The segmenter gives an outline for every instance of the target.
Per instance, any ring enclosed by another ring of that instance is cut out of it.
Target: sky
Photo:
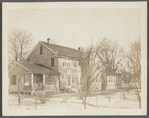
[[[58,8],[50,8],[48,9],[10,9],[7,14],[8,18],[8,31],[10,32],[14,30],[27,30],[28,32],[32,32],[32,37],[33,41],[32,46],[33,47],[40,41],[47,41],[47,38],[51,38],[52,42],[60,45],[77,49],[79,47],[86,47],[92,44],[97,44],[101,39],[105,38],[109,39],[113,41],[116,40],[119,44],[119,45],[125,47],[123,48],[128,48],[128,45],[132,43],[134,41],[141,37],[141,10],[138,8],[82,8]]]

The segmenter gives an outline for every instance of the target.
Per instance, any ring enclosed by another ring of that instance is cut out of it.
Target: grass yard
[[[45,104],[41,104],[41,103],[38,99],[37,102],[37,109],[35,106],[35,96],[25,95],[21,95],[21,105],[18,105],[18,95],[16,94],[10,94],[9,97],[9,107],[10,109],[19,110],[49,110],[55,108],[53,109],[61,110],[59,109],[73,110],[77,109],[78,110],[84,109],[84,105],[82,104],[82,100],[80,100],[78,94],[76,93],[60,93],[62,94],[57,94],[53,95],[47,99]],[[135,95],[134,95],[130,92],[125,92],[126,99],[123,99],[123,93],[119,91],[111,93],[111,95],[107,94],[105,94],[107,92],[104,92],[104,94],[101,93],[94,93],[87,98],[87,109],[104,109],[108,108],[113,109],[139,109],[139,104]],[[110,100],[109,102],[109,98],[110,96]]]

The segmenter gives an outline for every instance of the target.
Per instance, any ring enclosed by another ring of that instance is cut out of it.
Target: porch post
[[[31,73],[31,95],[33,95],[33,73]]]
[[[45,74],[43,74],[43,86],[45,86]]]

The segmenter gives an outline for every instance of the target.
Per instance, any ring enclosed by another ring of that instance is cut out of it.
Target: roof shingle
[[[42,74],[46,74],[59,75],[60,73],[56,71],[55,71],[52,69],[40,64],[31,63],[25,62],[21,63],[18,64],[20,64],[29,70],[33,73]]]
[[[62,56],[69,57],[74,59],[78,59],[80,56],[80,52],[75,49],[61,46],[53,44],[45,43],[47,42],[42,42],[43,44],[47,46],[47,47],[51,49],[55,52],[57,52],[57,56]]]

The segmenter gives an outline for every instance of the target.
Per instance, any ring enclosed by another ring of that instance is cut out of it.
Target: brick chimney
[[[50,42],[51,38],[47,38],[47,43],[50,44]]]
[[[81,47],[78,47],[78,51],[81,51]]]

